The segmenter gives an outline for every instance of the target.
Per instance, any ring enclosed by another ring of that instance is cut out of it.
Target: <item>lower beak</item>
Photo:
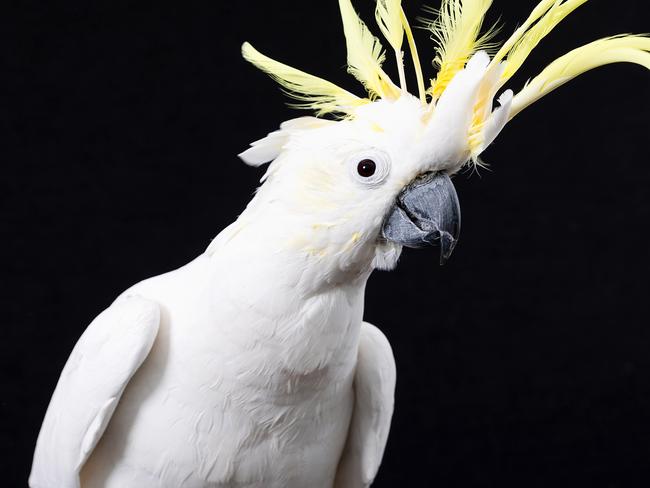
[[[439,243],[440,249],[440,264],[443,265],[451,255],[459,237],[461,217],[459,202],[457,194],[449,176],[443,173],[428,173],[419,177],[402,190],[398,196],[395,204],[384,221],[382,229],[382,236],[386,239],[411,248],[420,248]]]

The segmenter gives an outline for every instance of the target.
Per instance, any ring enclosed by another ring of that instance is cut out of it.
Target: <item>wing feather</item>
[[[153,302],[133,296],[118,300],[92,322],[77,342],[62,372],[45,416],[37,442],[29,483],[31,488],[79,488],[79,473],[101,437],[127,384],[149,353],[157,334],[159,323],[159,306]]]
[[[340,461],[334,486],[336,488],[364,488],[370,486],[378,471],[387,441],[393,411],[396,376],[395,362],[389,342],[380,330],[365,321],[361,328],[357,367],[354,380],[355,404],[346,444]]]

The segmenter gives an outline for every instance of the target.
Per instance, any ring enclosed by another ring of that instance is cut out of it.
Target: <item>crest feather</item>
[[[385,58],[382,45],[378,39],[374,37],[367,27],[359,18],[352,5],[350,0],[339,0],[339,4],[347,47],[347,55],[348,71],[363,84],[372,97],[377,96],[381,98],[395,99],[400,96],[400,90],[395,86],[386,73],[382,70],[381,66]]]
[[[402,46],[404,34],[404,27],[401,18],[401,0],[377,0],[375,15],[377,23],[382,33],[392,47],[396,51],[400,51]]]
[[[438,98],[448,85],[455,74],[462,70],[467,62],[476,51],[490,47],[490,40],[494,33],[493,28],[479,38],[483,20],[493,0],[443,0],[440,10],[427,9],[428,11],[437,14],[437,18],[433,20],[422,19],[425,23],[425,27],[432,32],[432,37],[438,44],[437,54],[433,62],[439,70],[430,90],[434,99]]]
[[[242,54],[244,59],[269,75],[279,84],[289,96],[299,102],[291,105],[294,107],[313,110],[319,115],[330,113],[351,113],[357,107],[369,101],[366,99],[362,99],[330,82],[299,70],[274,60],[260,53],[250,43],[246,42],[242,45]]]
[[[338,0],[346,40],[348,72],[354,75],[366,88],[370,98],[360,98],[330,82],[268,58],[246,43],[241,47],[244,58],[274,78],[291,97],[298,101],[293,107],[312,109],[319,115],[334,113],[354,117],[356,109],[378,97],[393,101],[407,94],[402,54],[404,35],[409,43],[418,82],[418,90],[423,107],[422,120],[427,126],[427,131],[448,146],[444,151],[436,146],[436,157],[449,162],[460,162],[464,156],[478,164],[478,156],[497,136],[507,122],[524,109],[566,82],[594,68],[616,62],[634,63],[650,69],[650,37],[642,35],[621,35],[598,40],[573,50],[552,62],[515,96],[508,90],[499,97],[499,106],[495,108],[494,100],[503,86],[521,67],[535,47],[565,18],[588,0],[540,0],[526,20],[498,50],[492,60],[486,51],[495,46],[490,40],[497,30],[493,27],[481,35],[481,27],[492,0],[443,0],[440,10],[428,10],[438,16],[433,20],[425,20],[425,25],[439,45],[433,62],[440,70],[426,93],[415,41],[400,0],[377,0],[375,15],[380,29],[397,55],[401,91],[381,68],[386,56],[379,41],[359,18],[350,0]],[[241,155],[253,165],[267,160],[282,148],[280,135],[272,134]],[[427,93],[431,95],[431,101],[426,100]]]
[[[384,36],[388,41],[395,52],[398,67],[400,82],[400,86],[403,91],[407,91],[404,69],[404,61],[403,54],[401,50],[403,42],[404,35],[406,35],[414,66],[417,81],[419,98],[422,102],[426,104],[423,76],[417,49],[410,26],[401,5],[401,0],[377,0],[375,15],[377,23]]]
[[[401,10],[401,18],[409,46],[415,71],[418,88],[418,94],[420,99],[423,104],[426,104],[426,95],[424,85],[424,79],[420,61],[416,44],[407,18],[402,8]]]
[[[524,23],[519,27],[518,27],[508,40],[503,44],[493,58],[492,63],[493,65],[501,61],[535,22],[546,13],[557,0],[542,0],[533,10]]]
[[[548,66],[523,89],[514,98],[510,116],[511,119],[522,110],[565,83],[589,70],[612,63],[625,62],[641,65],[650,70],[650,38],[639,35],[622,35],[598,40],[573,50],[554,61]]]
[[[400,86],[405,93],[407,89],[404,66],[403,53],[401,49],[404,36],[404,25],[401,18],[401,0],[377,0],[376,4],[375,17],[378,25],[382,33],[394,50],[397,63]]]
[[[506,66],[502,76],[502,83],[510,79],[518,70],[532,51],[544,37],[548,34],[568,15],[588,0],[556,0],[552,2],[548,0],[543,0],[535,9],[524,25],[529,24],[530,28],[522,32],[518,30],[505,45],[512,45],[507,52]],[[492,62],[499,62],[498,54],[505,55],[502,48]],[[535,19],[536,15],[539,20]]]

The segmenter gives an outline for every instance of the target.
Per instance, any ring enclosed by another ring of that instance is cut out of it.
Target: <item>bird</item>
[[[359,17],[350,0],[339,0],[349,71],[365,88],[366,96],[358,96],[330,82],[270,58],[244,42],[243,58],[278,82],[297,108],[313,113],[287,121],[238,155],[249,166],[269,165],[258,190],[241,215],[214,238],[204,253],[179,269],[144,280],[125,291],[89,324],[71,353],[52,396],[37,440],[29,482],[31,488],[236,487],[265,488],[288,487],[358,488],[371,486],[378,472],[390,430],[397,372],[390,344],[380,329],[364,320],[364,290],[372,271],[394,269],[404,248],[439,247],[441,264],[449,259],[460,236],[460,204],[451,177],[466,165],[482,165],[481,154],[517,114],[566,82],[591,69],[614,62],[630,62],[650,69],[650,39],[641,35],[620,35],[601,39],[572,50],[549,64],[519,92],[503,88],[541,40],[586,0],[542,0],[503,44],[494,43],[496,29],[481,30],[492,0],[447,0],[422,23],[436,43],[436,77],[426,86],[412,30],[399,0],[377,0],[375,17],[388,49]],[[409,49],[417,85],[414,95],[407,89],[403,46]],[[393,82],[382,66],[388,53],[394,52],[400,82]]]

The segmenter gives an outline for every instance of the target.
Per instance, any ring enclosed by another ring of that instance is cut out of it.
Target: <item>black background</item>
[[[384,462],[375,486],[621,487],[646,486],[650,481],[650,330],[648,321],[650,200],[649,129],[650,74],[637,66],[613,65],[586,74],[520,114],[482,157],[492,168],[455,177],[463,211],[463,236],[450,262],[440,269],[436,250],[405,252],[395,272],[374,274],[367,289],[366,318],[384,330],[394,347],[398,368],[396,409]],[[245,39],[270,56],[319,75],[361,94],[360,85],[344,72],[345,51],[336,2],[102,1],[4,2],[0,34],[0,165],[1,324],[0,333],[2,486],[24,486],[38,429],[62,366],[83,328],[125,288],[144,278],[178,267],[202,252],[214,236],[244,208],[264,170],[245,167],[235,155],[297,112],[287,108],[275,84],[240,58],[240,45]],[[629,0],[620,4],[600,0],[581,7],[544,41],[509,86],[518,89],[552,59],[585,42],[614,33],[649,31],[650,19],[645,0]],[[497,0],[488,19],[505,23],[502,39],[526,17],[535,2]],[[433,48],[424,31],[417,31],[420,53],[430,77]],[[373,27],[371,0],[359,0],[355,3]],[[411,20],[421,12],[419,0],[404,5]]]

